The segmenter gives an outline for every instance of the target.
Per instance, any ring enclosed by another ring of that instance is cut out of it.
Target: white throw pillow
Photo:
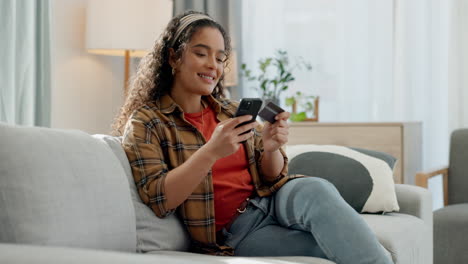
[[[343,197],[356,211],[373,213],[398,211],[399,209],[395,191],[395,187],[393,177],[393,170],[396,160],[393,156],[382,152],[362,149],[331,145],[294,145],[285,147],[289,160],[289,174],[300,174],[324,178],[333,183]]]

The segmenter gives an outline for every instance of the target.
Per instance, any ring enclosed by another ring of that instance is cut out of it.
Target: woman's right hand
[[[205,145],[207,149],[213,155],[218,159],[228,156],[236,152],[240,148],[240,143],[248,139],[253,136],[254,132],[252,131],[243,135],[239,135],[254,128],[258,125],[258,122],[256,121],[236,128],[236,126],[244,122],[251,120],[253,116],[245,115],[225,120],[219,123],[215,129],[209,141]]]

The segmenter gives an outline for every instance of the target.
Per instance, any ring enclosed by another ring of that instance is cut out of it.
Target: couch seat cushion
[[[387,213],[383,216],[379,214],[362,214],[362,216],[376,235],[382,245],[389,251],[392,256],[394,263],[427,263],[425,262],[416,262],[416,260],[421,259],[421,256],[428,256],[432,250],[430,240],[432,240],[430,233],[430,227],[424,223],[421,219],[410,215],[397,213]]]
[[[170,264],[238,264],[242,263],[257,264],[266,264],[270,263],[279,264],[332,264],[334,263],[323,259],[305,257],[278,257],[274,258],[258,257],[235,257],[213,256],[180,252],[163,252],[159,251],[154,254],[142,254],[106,251],[53,247],[48,247],[25,245],[0,244],[0,263],[24,263],[47,264],[64,264],[62,263],[73,264],[89,263],[98,264],[155,264],[159,263]]]
[[[336,263],[326,259],[311,257],[300,256],[278,257],[236,257],[216,256],[212,256],[200,254],[186,252],[164,251],[156,251],[152,252],[148,252],[148,255],[153,255],[169,257],[170,256],[177,257],[181,259],[187,261],[184,263],[189,263],[198,262],[210,264],[211,263],[241,263],[264,264],[270,263],[283,264],[332,264]]]
[[[434,212],[434,263],[468,263],[468,253],[467,249],[468,237],[468,203],[456,204],[444,207]]]

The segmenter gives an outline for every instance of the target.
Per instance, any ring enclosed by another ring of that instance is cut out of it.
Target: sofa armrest
[[[411,185],[403,184],[395,184],[395,189],[397,197],[398,202],[400,207],[400,213],[412,215],[417,217],[421,219],[430,226],[432,226],[432,200],[431,193],[427,189],[420,187]]]
[[[431,177],[442,175],[443,183],[443,190],[444,206],[448,206],[448,186],[449,168],[447,167],[442,167],[444,168],[435,169],[425,172],[418,172],[416,175],[415,179],[415,183],[416,185],[427,189],[429,180]]]

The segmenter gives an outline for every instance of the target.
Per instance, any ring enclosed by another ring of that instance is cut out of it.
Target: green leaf
[[[281,82],[286,83],[290,82],[291,77],[291,73],[287,73],[286,76],[284,76],[281,80]]]
[[[285,100],[286,107],[287,106],[292,106],[296,101],[294,97],[287,97]]]
[[[261,59],[259,62],[260,66],[259,64],[260,69],[262,72],[266,72],[266,70],[269,66],[271,64],[272,58],[266,58],[266,59],[262,61]]]
[[[304,108],[306,108],[304,110],[308,111],[313,110],[314,107],[312,103],[310,102],[308,102],[306,103]]]
[[[269,80],[263,80],[260,86],[263,91],[264,91],[268,90],[266,89],[266,85],[268,81]]]
[[[301,112],[294,114],[293,112],[290,116],[291,121],[296,122],[300,122],[305,120],[306,118],[306,113],[305,112]]]
[[[283,62],[281,60],[277,60],[279,69],[280,69],[280,72],[285,72],[285,70]]]

